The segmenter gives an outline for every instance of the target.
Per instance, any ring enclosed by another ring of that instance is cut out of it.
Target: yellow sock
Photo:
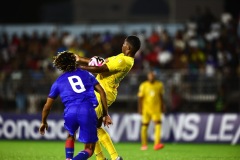
[[[147,145],[147,131],[148,127],[146,125],[142,125],[141,128],[141,140],[142,146]]]
[[[160,143],[161,129],[161,124],[157,124],[155,125],[154,138],[154,145],[156,145]]]
[[[101,146],[99,141],[96,142],[96,143],[94,152],[96,156],[96,160],[104,160],[105,158],[102,151]]]
[[[99,140],[103,146],[104,146],[110,155],[112,160],[115,160],[118,156],[118,154],[115,148],[109,135],[102,127],[98,129],[98,136]]]

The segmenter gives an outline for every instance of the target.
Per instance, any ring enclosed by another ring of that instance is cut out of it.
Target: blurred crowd
[[[223,14],[221,18],[215,18],[211,13],[199,14],[193,15],[189,21],[185,23],[185,28],[176,32],[175,35],[170,35],[167,30],[163,28],[159,29],[153,29],[152,33],[148,34],[144,31],[131,33],[139,36],[142,42],[142,47],[136,57],[136,62],[135,69],[145,69],[148,67],[172,69],[178,69],[199,70],[211,75],[216,71],[224,71],[224,69],[239,69],[239,44],[238,21],[234,19],[228,14]],[[115,34],[107,32],[103,33],[94,33],[88,34],[72,35],[67,32],[60,33],[54,32],[49,35],[45,33],[39,35],[38,31],[34,31],[31,36],[23,32],[20,37],[16,34],[10,35],[7,33],[1,33],[0,50],[0,66],[1,72],[7,73],[19,69],[43,70],[45,71],[51,69],[51,63],[52,57],[60,51],[69,50],[83,56],[90,57],[96,55],[107,57],[120,53],[122,44],[127,35],[125,33]]]
[[[136,72],[152,68],[158,70],[164,69],[171,70],[183,70],[191,74],[200,73],[210,77],[220,74],[232,79],[239,78],[240,72],[240,66],[239,62],[240,58],[240,34],[238,20],[232,18],[231,14],[225,13],[219,17],[214,17],[209,10],[204,13],[200,13],[196,12],[185,24],[184,29],[176,31],[175,35],[170,35],[167,29],[163,28],[153,28],[152,32],[148,35],[145,30],[132,33],[139,36],[142,43],[141,49],[136,55],[135,64],[132,72]],[[17,80],[23,76],[17,71],[26,71],[30,74],[24,79],[32,79],[37,80],[43,77],[47,78],[40,83],[44,85],[47,81],[51,81],[51,75],[58,73],[52,66],[52,57],[61,51],[68,50],[85,57],[91,57],[97,55],[105,58],[111,56],[121,53],[121,49],[123,42],[127,35],[123,33],[114,34],[109,32],[73,35],[67,32],[60,33],[56,31],[49,35],[45,33],[40,35],[38,31],[34,31],[31,35],[24,33],[20,36],[16,34],[10,35],[7,33],[1,33],[0,42],[0,81],[1,95],[5,95],[8,91],[7,86],[1,86],[10,78]],[[20,95],[20,100],[16,102],[20,109],[26,105],[22,101],[24,95],[20,94],[24,89],[24,84],[15,88],[14,95],[16,98]],[[34,83],[26,93],[34,95],[37,89]],[[28,102],[34,104],[33,99],[33,95]],[[33,109],[28,109],[32,112],[36,111]]]

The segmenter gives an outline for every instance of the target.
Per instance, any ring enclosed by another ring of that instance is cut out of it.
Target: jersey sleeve
[[[112,57],[108,58],[108,62],[106,64],[110,72],[120,71],[124,71],[126,63],[125,65],[125,61],[123,57],[120,57],[120,58],[116,56],[114,57]]]
[[[99,83],[93,74],[89,72],[89,73],[91,84],[93,84],[93,86],[97,85]]]
[[[51,87],[48,97],[54,99],[56,99],[58,97],[59,93],[59,91],[57,87],[57,83],[55,81]]]
[[[143,97],[144,95],[144,84],[142,84],[139,86],[138,97]]]

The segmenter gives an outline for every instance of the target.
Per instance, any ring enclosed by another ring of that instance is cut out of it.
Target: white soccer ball
[[[95,56],[91,58],[88,64],[90,66],[102,66],[104,64],[105,60],[105,59],[99,56]]]

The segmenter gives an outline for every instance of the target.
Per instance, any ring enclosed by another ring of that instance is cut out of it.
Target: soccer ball
[[[99,56],[95,56],[91,58],[88,64],[90,66],[102,66],[104,64],[105,60],[105,59]]]

